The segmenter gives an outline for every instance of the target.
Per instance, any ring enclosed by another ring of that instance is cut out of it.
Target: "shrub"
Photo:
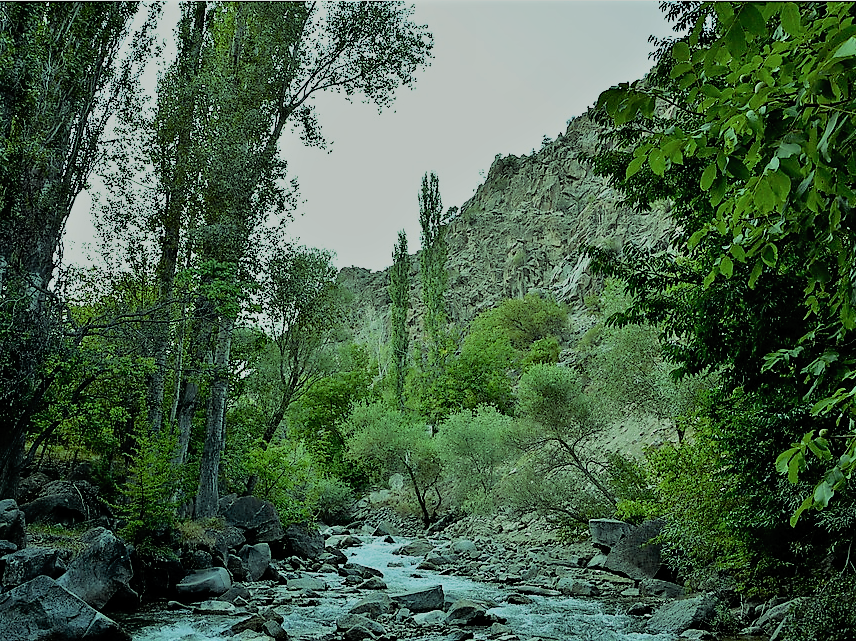
[[[507,435],[514,420],[502,414],[492,406],[481,406],[475,411],[465,410],[452,415],[440,425],[437,437],[437,449],[444,466],[445,472],[452,485],[453,497],[458,505],[471,512],[489,512],[494,503],[494,489],[499,479],[501,466],[509,461],[511,453]]]
[[[853,605],[856,601],[856,577],[841,575],[828,582],[812,596],[803,600],[792,609],[784,628],[782,637],[783,641],[852,641],[856,636],[856,610]]]

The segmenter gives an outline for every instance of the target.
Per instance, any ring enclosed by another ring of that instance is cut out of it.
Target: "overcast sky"
[[[416,3],[415,22],[427,25],[434,36],[434,59],[420,74],[413,89],[399,89],[394,106],[378,114],[377,107],[356,102],[350,104],[337,94],[319,96],[316,105],[323,133],[331,144],[328,151],[304,148],[296,135],[282,140],[282,152],[299,184],[302,202],[290,230],[301,243],[333,250],[338,267],[355,265],[376,270],[388,267],[398,230],[406,229],[411,253],[419,247],[418,194],[422,175],[429,170],[438,174],[444,207],[461,205],[472,196],[497,154],[527,154],[540,147],[544,136],[554,137],[565,130],[567,121],[585,111],[605,88],[642,77],[650,67],[648,35],[662,37],[671,33],[655,1],[549,2],[435,1]],[[67,261],[81,261],[93,232],[89,218],[89,197],[82,194],[68,223],[65,245]],[[162,32],[169,41],[176,13],[174,5],[166,12]]]

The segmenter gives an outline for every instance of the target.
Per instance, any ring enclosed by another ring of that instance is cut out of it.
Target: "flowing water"
[[[570,598],[531,596],[533,603],[525,605],[502,604],[488,610],[506,619],[513,632],[522,639],[533,637],[566,641],[666,641],[670,635],[649,635],[629,631],[632,621],[631,617],[607,613],[603,605],[595,601]],[[395,556],[391,553],[406,540],[401,539],[395,544],[387,544],[378,538],[346,551],[350,561],[381,570],[390,595],[442,584],[445,595],[452,600],[464,597],[498,603],[513,590],[474,581],[465,578],[416,569],[420,558]],[[186,612],[152,610],[138,613],[122,622],[135,641],[214,641],[231,638],[222,634],[240,618],[193,614]],[[330,588],[322,593],[319,605],[314,607],[279,606],[275,609],[286,618],[282,626],[295,639],[313,639],[335,631],[335,620],[350,609],[365,593],[341,593],[342,579],[334,574],[320,575]],[[443,639],[438,633],[426,631],[425,640]],[[486,638],[487,632],[476,629],[476,639]]]

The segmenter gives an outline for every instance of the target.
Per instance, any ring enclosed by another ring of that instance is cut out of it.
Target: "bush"
[[[792,609],[784,628],[782,637],[783,641],[852,641],[856,636],[856,577],[842,575],[830,581],[810,597],[803,600]]]
[[[499,478],[501,466],[509,461],[511,453],[507,435],[514,420],[502,414],[492,406],[481,406],[475,411],[465,410],[452,415],[440,425],[437,437],[437,449],[444,466],[446,475],[452,486],[453,498],[458,505],[471,512],[489,512],[494,504],[494,490]]]
[[[435,439],[431,438],[428,427],[420,420],[412,418],[397,410],[391,410],[378,403],[357,405],[344,427],[351,436],[348,443],[348,456],[354,460],[368,463],[377,476],[402,473],[414,491],[422,519],[426,526],[434,519],[442,501],[440,488],[442,469]]]

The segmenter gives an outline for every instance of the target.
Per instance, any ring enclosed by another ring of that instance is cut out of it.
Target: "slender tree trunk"
[[[234,320],[230,318],[222,319],[218,328],[208,406],[205,444],[203,448],[199,484],[196,499],[195,518],[209,518],[217,515],[219,496],[218,482],[220,462],[225,443],[225,414],[229,377],[229,362]]]

